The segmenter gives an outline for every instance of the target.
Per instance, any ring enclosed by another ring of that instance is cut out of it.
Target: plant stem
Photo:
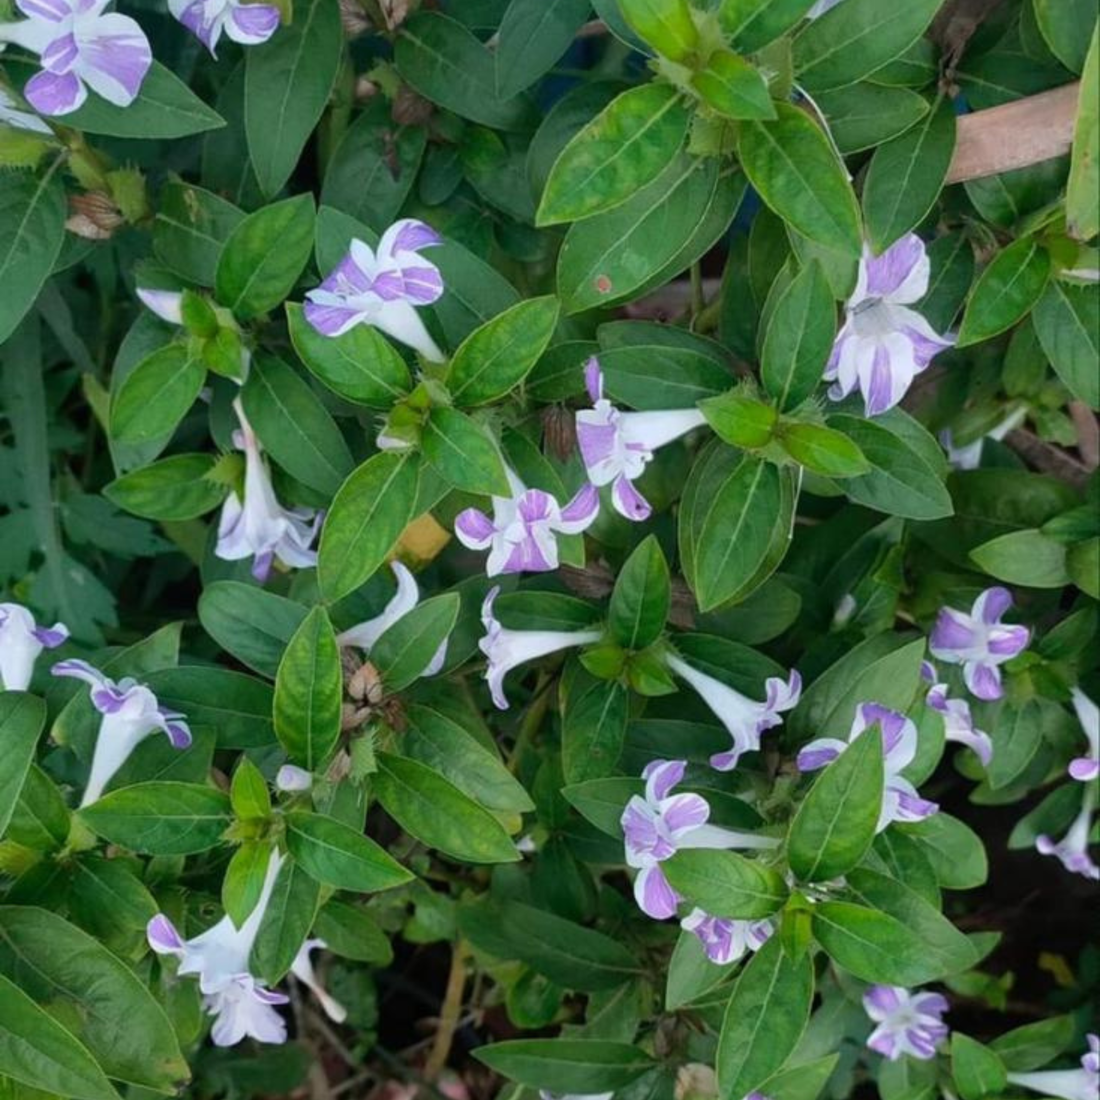
[[[424,1077],[429,1081],[435,1081],[444,1067],[451,1050],[454,1036],[461,1014],[466,975],[465,958],[466,952],[463,940],[458,938],[452,950],[450,969],[438,1026],[433,1044],[424,1068]]]

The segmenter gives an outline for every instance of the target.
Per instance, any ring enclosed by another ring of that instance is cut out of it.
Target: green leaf
[[[79,1100],[117,1100],[119,1096],[85,1046],[15,984],[0,974],[0,1073],[33,1090]],[[20,1089],[14,1096],[23,1095]]]
[[[246,50],[245,103],[245,126],[250,160],[264,195],[273,196],[288,180],[329,99],[343,53],[343,37],[338,4],[333,0],[309,0],[295,4],[293,20],[267,41]]]
[[[662,865],[670,883],[693,904],[716,916],[752,920],[770,916],[782,907],[788,896],[786,884],[778,873],[731,851],[709,851],[684,849]]]
[[[1070,170],[1066,198],[1067,232],[1078,240],[1086,241],[1095,237],[1100,230],[1100,131],[1100,28],[1094,27],[1083,72],[1072,146]]]
[[[458,593],[452,591],[424,600],[386,629],[370,649],[370,660],[380,675],[387,693],[400,692],[421,676],[453,629],[459,613],[460,598]]]
[[[580,220],[620,204],[658,177],[682,148],[691,114],[680,93],[670,85],[651,83],[628,90],[617,97],[569,141],[555,161],[541,199],[536,219],[539,226]]]
[[[955,147],[956,121],[953,102],[945,97],[908,130],[878,147],[873,154],[863,187],[863,207],[868,236],[873,250],[878,255],[924,220],[942,190]]]
[[[285,859],[279,871],[252,952],[250,969],[271,986],[277,984],[290,969],[313,925],[319,903],[320,885],[308,872],[293,859]]]
[[[1100,373],[1095,368],[1100,355],[1100,286],[1074,286],[1052,279],[1035,305],[1032,318],[1042,348],[1061,380],[1073,394],[1093,409],[1100,408]]]
[[[320,543],[318,574],[321,590],[329,600],[338,599],[356,589],[373,575],[385,560],[411,518],[415,503],[419,467],[415,457],[391,452],[382,452],[369,459],[353,472],[338,491],[326,516]]]
[[[1033,0],[1032,7],[1039,31],[1051,52],[1072,73],[1080,74],[1085,67],[1090,40],[1096,36],[1097,10],[1090,0]],[[1083,86],[1082,95],[1086,92]],[[964,1096],[964,1100],[972,1099]]]
[[[1034,529],[1025,529],[1000,536],[975,548],[970,554],[971,559],[986,573],[1008,583],[1036,588],[1061,588],[1071,582],[1066,565],[1066,546]]]
[[[507,496],[511,492],[498,446],[482,425],[457,409],[436,406],[431,410],[423,431],[422,446],[424,456],[441,478],[456,488],[473,493]]]
[[[165,708],[185,713],[193,734],[210,733],[214,735],[220,748],[247,748],[274,745],[275,739],[272,717],[273,691],[269,684],[239,672],[217,667],[184,666],[156,671],[143,678]]]
[[[203,628],[217,643],[248,667],[273,679],[288,642],[307,614],[307,609],[302,605],[253,585],[231,581],[219,581],[208,585],[198,600],[198,616]]]
[[[731,51],[721,49],[711,54],[705,67],[696,71],[692,78],[692,86],[709,106],[720,115],[730,119],[770,119],[777,116],[766,80],[757,69],[743,58]]]
[[[242,756],[233,774],[230,791],[231,806],[236,817],[243,820],[258,819],[266,819],[271,813],[271,799],[266,780],[256,765],[246,756]]]
[[[440,270],[445,287],[444,295],[433,307],[449,345],[457,345],[478,326],[519,301],[519,294],[497,269],[455,241],[445,240],[442,245],[432,250],[431,259]]]
[[[287,816],[287,845],[295,860],[318,882],[339,889],[365,893],[389,889],[410,881],[413,876],[378,845],[359,831],[335,819],[318,814],[295,812]]]
[[[23,691],[6,690],[0,692],[0,743],[5,747],[0,759],[0,837],[4,836],[34,757],[38,739],[46,722],[46,710],[44,701]]]
[[[57,786],[38,766],[32,763],[24,782],[8,826],[6,837],[34,850],[48,852],[62,847],[67,841],[71,827],[71,815]]]
[[[738,149],[742,166],[749,180],[772,210],[810,240],[849,255],[858,256],[862,248],[862,233],[858,206],[844,167],[820,127],[804,112],[790,104],[776,103],[777,118],[773,121],[747,121],[740,127]]]
[[[755,397],[739,391],[731,391],[713,398],[709,398],[699,403],[709,425],[722,440],[734,446],[749,449],[763,448],[770,440],[778,422],[778,414],[773,406]]]
[[[909,89],[884,86],[869,82],[860,82],[827,92],[819,93],[815,98],[828,122],[832,136],[839,150],[845,155],[875,147],[905,132],[929,112],[929,103],[923,96]]]
[[[779,437],[780,444],[794,460],[811,471],[822,476],[841,479],[855,477],[868,473],[872,467],[854,442],[838,431],[811,423],[793,423],[780,428]]]
[[[115,442],[132,445],[161,441],[165,444],[197,398],[206,377],[206,370],[201,360],[193,355],[189,345],[171,344],[147,356],[127,377],[112,398],[110,410],[110,433]]]
[[[800,84],[815,93],[845,86],[862,79],[904,53],[926,30],[941,5],[941,0],[914,0],[901,10],[888,10],[877,0],[846,0],[846,7],[840,11],[835,8],[805,25],[795,38],[793,45],[795,70]]]
[[[108,500],[132,514],[155,520],[180,521],[196,518],[210,511],[223,502],[229,488],[209,478],[217,463],[216,456],[207,454],[174,455],[123,475],[104,487],[102,493]]]
[[[78,812],[79,816],[95,834],[113,843],[137,852],[153,855],[186,855],[209,850],[218,844],[231,820],[229,796],[211,787],[187,783],[154,781],[141,783],[110,792]]]
[[[520,857],[506,831],[496,818],[463,793],[448,780],[423,764],[389,753],[380,752],[377,757],[379,770],[373,777],[375,792],[384,809],[404,830],[424,844],[456,859],[472,863],[514,862]]]
[[[629,706],[629,693],[622,683],[610,680],[589,681],[589,677],[582,677],[571,685],[562,705],[562,766],[567,782],[578,783],[604,776],[614,771],[620,757],[626,732]]]
[[[313,375],[333,392],[346,400],[372,408],[387,409],[406,394],[411,384],[408,367],[394,347],[373,326],[357,325],[341,336],[327,337],[318,332],[305,320],[302,308],[298,303],[286,302],[286,310],[290,335],[294,348],[302,362]]]
[[[891,916],[873,909],[845,902],[829,901],[815,906],[812,919],[813,933],[819,944],[837,964],[857,977],[870,982],[911,986],[933,980],[937,970],[927,962],[924,945],[905,925]]]
[[[496,68],[493,57],[476,37],[456,20],[438,12],[422,11],[409,18],[402,28],[394,48],[394,58],[399,73],[414,89],[427,99],[472,121],[501,130],[522,129],[530,113],[530,102],[521,96],[504,99],[498,97]]]
[[[638,1048],[628,1044],[601,1040],[569,1039],[522,1039],[495,1043],[475,1048],[474,1057],[508,1079],[530,1087],[551,1089],[557,1092],[591,1092],[595,1089],[613,1090],[625,1087],[648,1071],[654,1064],[651,1058]]]
[[[55,165],[40,178],[26,171],[5,171],[0,174],[0,343],[6,341],[33,303],[54,266],[64,241],[67,204],[64,186]]]
[[[278,667],[274,697],[274,723],[277,736],[291,760],[311,771],[320,771],[327,762],[340,736],[343,683],[339,652],[333,628],[323,607],[315,607],[305,617],[288,644]]]
[[[486,404],[505,396],[518,386],[545,350],[556,326],[560,308],[556,297],[545,296],[522,301],[479,327],[466,338],[455,353],[447,374],[446,383],[455,404],[465,407]]]
[[[239,208],[214,193],[179,180],[170,180],[160,191],[153,231],[153,249],[158,260],[186,280],[205,286],[213,286],[218,261],[225,241],[245,216]]]
[[[326,495],[333,495],[355,466],[350,452],[334,420],[310,386],[288,365],[274,356],[261,354],[254,356],[240,395],[245,413],[265,449],[278,464],[304,485]]]
[[[637,546],[619,572],[611,598],[609,624],[612,635],[625,649],[640,650],[655,642],[663,631],[671,603],[671,585],[668,566],[656,536],[650,535]]]
[[[742,52],[752,52],[774,41],[797,24],[812,6],[813,0],[723,0],[719,9],[719,17],[723,30],[732,38],[734,46]]]
[[[363,907],[335,899],[330,901],[318,912],[315,923],[315,929],[318,936],[324,939],[328,950],[342,957],[381,966],[388,966],[393,960],[393,952],[389,939]]]
[[[1001,251],[981,274],[970,295],[960,328],[957,346],[961,347],[988,339],[1012,326],[1036,304],[1047,285],[1050,272],[1050,256],[1035,239],[1027,238],[1016,241]]]
[[[234,853],[226,869],[222,885],[221,896],[223,907],[237,928],[241,927],[260,900],[271,855],[271,845],[257,841],[246,841]]]
[[[640,344],[612,348],[600,352],[599,359],[603,376],[605,393],[611,400],[640,410],[689,409],[699,401],[723,393],[731,383],[731,377],[726,366],[709,355],[693,348]],[[583,364],[578,364],[577,375],[583,389]]]
[[[964,1100],[980,1100],[989,1094],[1000,1094],[1007,1085],[1006,1069],[996,1052],[956,1030],[952,1033],[950,1049],[953,1078],[960,1097]]]
[[[972,889],[984,884],[988,877],[988,862],[982,840],[969,826],[941,810],[920,822],[904,825],[905,834],[916,840],[922,847],[931,864],[942,888],[955,890]]]
[[[792,870],[801,879],[811,882],[822,882],[839,877],[858,865],[874,841],[882,801],[884,779],[882,737],[877,726],[872,726],[824,769],[799,807],[791,826],[788,841],[788,854]]]
[[[1013,1029],[996,1037],[990,1044],[991,1048],[999,1057],[1004,1068],[1013,1072],[1029,1072],[1044,1067],[1065,1050],[1073,1040],[1075,1031],[1073,1016],[1062,1015]]]
[[[14,982],[34,1000],[48,1004],[66,1019],[75,1035],[107,1075],[116,1080],[171,1095],[190,1076],[170,1021],[140,978],[129,967],[90,936],[46,909],[18,906],[0,907],[0,974]]]
[[[588,18],[591,8],[590,0],[511,0],[500,24],[499,37],[496,53],[496,90],[501,99],[506,100],[530,86],[552,67],[571,45],[576,33]]]
[[[264,207],[249,215],[236,227],[226,241],[217,266],[215,284],[217,299],[243,321],[271,311],[283,302],[293,288],[309,258],[313,247],[315,214],[312,194],[302,194]]]
[[[859,504],[905,518],[930,520],[953,515],[953,507],[950,496],[939,473],[904,439],[875,421],[845,414],[829,416],[829,426],[843,433],[856,444],[872,468],[870,473],[846,481],[844,488],[850,499]]]
[[[618,5],[626,22],[639,37],[671,61],[685,62],[699,43],[699,34],[692,16],[692,10],[687,0],[618,0]]]
[[[716,1059],[719,1087],[723,1096],[740,1097],[748,1094],[783,1067],[795,1049],[806,1027],[814,992],[814,971],[812,956],[806,951],[797,961],[786,955],[778,935],[773,937],[750,959],[737,982],[724,1014]]]
[[[836,334],[836,311],[833,296],[821,264],[812,259],[786,286],[776,300],[769,317],[761,351],[761,380],[767,393],[775,400],[779,411],[789,411],[798,407],[814,393],[819,386]]]

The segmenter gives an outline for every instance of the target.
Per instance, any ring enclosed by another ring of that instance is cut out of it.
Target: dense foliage
[[[14,1100],[285,1096],[742,1100],[1096,1097],[1100,1056],[1087,1013],[1100,981],[1100,952],[1088,944],[1097,797],[1100,341],[1097,6],[1086,0],[295,0],[121,0],[0,0],[0,839],[0,1098]],[[1050,91],[1077,104],[1071,152],[1036,163],[1012,157],[961,173],[965,115]]]

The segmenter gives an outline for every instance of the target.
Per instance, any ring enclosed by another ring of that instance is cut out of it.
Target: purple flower
[[[554,571],[558,566],[557,534],[573,534],[583,532],[595,519],[599,509],[598,492],[590,485],[586,485],[562,508],[551,494],[539,489],[527,489],[512,470],[505,468],[513,494],[509,497],[492,496],[493,515],[491,519],[478,509],[470,508],[460,513],[455,519],[455,532],[461,544],[473,550],[491,549],[486,564],[486,574],[491,577],[503,573],[539,572]]]
[[[19,100],[4,87],[0,85],[0,123],[17,129],[53,137],[53,130],[36,115],[23,109]],[[0,28],[0,37],[4,33]]]
[[[585,367],[586,386],[595,407],[577,412],[575,418],[578,445],[591,483],[597,487],[612,484],[612,500],[614,509],[630,521],[644,521],[651,513],[651,507],[631,483],[641,476],[657,449],[707,422],[699,409],[688,409],[634,412],[622,412],[603,396],[603,376],[597,358],[591,357]]]
[[[948,687],[945,683],[939,683],[935,667],[929,661],[923,661],[921,669],[922,677],[932,684],[926,696],[926,704],[940,713],[944,721],[945,740],[960,743],[970,748],[978,757],[984,766],[989,766],[993,753],[992,742],[988,734],[976,728],[969,704],[964,700],[947,698]]]
[[[900,986],[873,985],[864,993],[863,1002],[866,1013],[877,1025],[867,1041],[867,1046],[891,1061],[896,1061],[906,1054],[921,1060],[929,1060],[935,1057],[936,1049],[948,1035],[949,1029],[940,1019],[949,1006],[947,1000],[940,994],[924,992],[911,993]]]
[[[797,756],[797,767],[803,772],[816,770],[829,764],[845,751],[870,727],[878,727],[883,747],[885,780],[882,805],[876,831],[881,831],[894,821],[910,822],[921,820],[938,811],[938,805],[922,798],[910,782],[899,773],[915,758],[918,741],[917,729],[910,719],[876,703],[862,703],[857,708],[855,718],[847,741],[831,738],[816,739],[804,746]]]
[[[627,865],[638,870],[634,885],[634,896],[641,910],[653,919],[662,920],[674,915],[680,899],[666,878],[660,864],[681,849],[694,848],[721,849],[762,849],[776,847],[779,842],[773,838],[731,830],[707,824],[711,807],[701,795],[688,793],[673,796],[670,791],[682,780],[686,767],[686,760],[655,760],[641,773],[646,781],[645,796],[632,796],[621,817]]]
[[[233,41],[246,45],[262,43],[271,37],[280,24],[280,14],[277,6],[260,3],[246,3],[239,0],[168,0],[169,10],[174,17],[200,39],[213,56],[216,52],[216,46],[223,32]]]
[[[477,645],[488,660],[486,675],[494,704],[500,709],[508,709],[509,705],[503,689],[504,676],[512,669],[524,663],[570,647],[584,645],[600,640],[602,633],[599,629],[572,631],[516,630],[503,627],[494,616],[493,607],[500,590],[495,586],[487,595],[482,605],[481,618],[486,632]]]
[[[190,730],[182,715],[161,707],[150,689],[130,678],[114,681],[86,662],[75,658],[56,663],[51,670],[54,675],[80,679],[89,685],[91,702],[102,716],[95,746],[89,777],[80,803],[81,807],[91,804],[101,796],[107,784],[141,741],[157,730],[163,731],[175,749],[186,749],[191,743]]]
[[[964,679],[970,692],[978,698],[986,701],[999,699],[1003,693],[999,666],[1019,654],[1027,647],[1030,635],[1025,626],[1003,624],[1000,620],[1012,605],[1012,596],[1004,587],[993,587],[985,591],[976,599],[969,614],[952,608],[941,608],[929,640],[931,654],[940,660],[963,666]]]
[[[236,492],[231,493],[222,508],[215,551],[216,556],[224,560],[237,560],[253,557],[252,575],[261,583],[265,582],[276,559],[288,567],[308,568],[316,564],[317,553],[310,548],[319,528],[321,516],[311,509],[299,508],[285,509],[277,501],[268,471],[262,457],[260,444],[245,416],[238,397],[233,403],[241,426],[234,436],[235,445],[244,450],[246,465],[243,503]]]
[[[414,219],[403,219],[388,228],[382,236],[376,252],[359,239],[352,240],[349,252],[318,288],[308,293],[304,311],[307,321],[321,334],[330,337],[340,336],[358,323],[370,325],[414,349],[428,361],[443,362],[444,355],[433,341],[416,310],[437,301],[443,294],[444,285],[438,268],[419,254],[422,249],[442,244],[442,238],[430,226]]]
[[[922,315],[907,307],[924,296],[928,285],[930,267],[923,242],[915,234],[907,234],[876,258],[865,246],[859,269],[857,286],[846,307],[846,319],[835,342],[823,377],[833,383],[828,395],[834,400],[840,400],[858,388],[864,397],[866,416],[879,415],[896,405],[906,393],[914,377],[925,369],[935,355],[954,342],[953,338],[937,336]]]
[[[383,633],[417,606],[419,599],[418,585],[413,575],[404,564],[395,560],[390,563],[397,582],[397,591],[378,616],[362,622],[337,636],[339,646],[354,646],[364,651],[367,655]],[[438,673],[446,660],[447,640],[443,640],[436,652],[420,674],[422,676],[432,676]]]
[[[774,922],[769,919],[753,921],[715,917],[697,907],[679,922],[682,928],[696,935],[710,960],[717,964],[724,965],[738,960],[748,952],[756,952],[775,932]]]
[[[1078,687],[1074,687],[1071,692],[1072,701],[1080,723],[1088,742],[1088,750],[1086,755],[1074,759],[1069,766],[1069,775],[1078,781],[1089,782],[1100,776],[1100,709]]]
[[[57,648],[69,637],[69,630],[59,622],[48,628],[38,627],[32,613],[21,605],[13,603],[0,603],[0,689],[7,691],[25,691],[30,686],[36,660],[44,648]]]
[[[1068,871],[1082,875],[1090,880],[1100,880],[1100,869],[1089,855],[1089,841],[1092,824],[1092,811],[1095,805],[1095,789],[1091,786],[1086,789],[1085,798],[1081,809],[1062,841],[1055,842],[1049,835],[1041,835],[1036,838],[1035,845],[1039,854],[1056,856]]]
[[[39,55],[42,70],[27,81],[22,94],[39,113],[53,117],[72,113],[84,103],[89,88],[116,106],[128,106],[137,96],[152,62],[151,48],[140,26],[131,18],[115,13],[103,13],[109,0],[15,0],[26,21],[0,25],[0,43],[11,42]]]
[[[792,709],[800,701],[801,679],[797,670],[792,670],[787,682],[778,677],[768,677],[765,686],[766,699],[761,703],[748,698],[719,680],[693,668],[671,651],[665,658],[669,668],[692,686],[729,732],[733,742],[730,750],[710,756],[710,764],[719,771],[729,771],[735,768],[742,753],[760,750],[762,733],[783,723],[779,713]]]
[[[1076,1070],[1051,1070],[1025,1073],[1009,1072],[1006,1079],[1011,1083],[1036,1092],[1046,1097],[1057,1097],[1061,1100],[1096,1100],[1100,1092],[1100,1036],[1091,1032],[1087,1037],[1088,1051],[1081,1059],[1081,1068]]]

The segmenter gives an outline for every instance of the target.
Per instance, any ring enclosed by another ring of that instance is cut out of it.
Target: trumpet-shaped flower
[[[847,741],[833,738],[816,739],[804,746],[798,754],[797,765],[800,771],[813,771],[828,765],[845,751],[870,727],[877,726],[883,749],[885,783],[877,831],[881,831],[894,821],[910,822],[924,819],[937,811],[938,805],[921,797],[911,783],[899,773],[915,758],[918,742],[918,734],[914,723],[903,715],[875,703],[859,704]]]
[[[516,630],[502,626],[494,616],[493,607],[500,588],[494,587],[487,595],[482,606],[481,617],[485,632],[478,645],[488,662],[486,676],[494,704],[500,709],[507,709],[509,705],[503,689],[504,676],[512,669],[519,665],[567,648],[593,643],[602,637],[602,632],[596,629],[573,631]]]
[[[492,496],[493,518],[475,508],[466,509],[455,518],[455,532],[460,542],[472,550],[490,550],[486,563],[486,574],[491,577],[502,573],[545,572],[557,569],[559,561],[556,535],[581,533],[594,521],[599,509],[598,493],[592,485],[586,485],[562,508],[552,495],[542,490],[526,488],[512,470],[505,468],[513,494],[508,497]]]
[[[24,110],[15,96],[2,86],[0,86],[0,124],[6,125],[12,128],[45,135],[52,135],[53,130],[34,113]]]
[[[858,388],[864,397],[866,416],[879,415],[896,405],[906,393],[914,377],[927,368],[935,354],[954,343],[953,338],[937,336],[925,319],[909,306],[924,296],[928,286],[930,267],[923,242],[915,234],[907,234],[876,258],[865,246],[859,269],[858,282],[846,306],[846,319],[835,342],[823,377],[833,383],[828,396],[839,401]]]
[[[25,691],[30,684],[37,659],[44,648],[57,648],[69,637],[69,630],[59,622],[50,627],[38,627],[31,612],[21,605],[12,603],[0,603],[0,689],[8,691]]]
[[[427,360],[441,362],[445,357],[431,337],[416,309],[434,303],[445,292],[442,277],[437,267],[420,255],[421,250],[442,244],[442,238],[430,226],[414,219],[401,219],[383,233],[376,251],[358,239],[352,240],[349,252],[318,288],[308,293],[303,313],[310,325],[324,336],[339,337],[357,324],[368,324],[414,349]]]
[[[782,724],[781,713],[796,706],[800,698],[801,680],[798,670],[792,670],[787,682],[778,677],[768,678],[765,685],[766,699],[761,702],[751,700],[719,680],[695,669],[673,653],[666,655],[667,666],[691,685],[730,733],[733,742],[730,750],[710,756],[710,764],[719,771],[729,771],[735,768],[742,753],[759,750],[761,746],[761,733]]]
[[[1039,854],[1056,856],[1067,870],[1093,880],[1100,880],[1100,868],[1089,855],[1089,841],[1092,825],[1092,812],[1096,803],[1094,789],[1089,787],[1080,811],[1063,838],[1056,842],[1048,835],[1041,835],[1036,838],[1035,845]]]
[[[696,408],[624,413],[603,396],[603,376],[597,358],[591,357],[585,367],[586,386],[594,407],[577,412],[575,417],[577,440],[590,482],[596,486],[612,485],[612,501],[616,511],[631,521],[644,521],[651,513],[651,506],[631,484],[641,476],[657,449],[706,423],[704,415]]]
[[[311,773],[295,765],[287,764],[280,767],[275,778],[275,785],[278,790],[286,793],[306,791],[311,789],[313,781]]]
[[[268,906],[283,859],[273,848],[270,854],[260,895],[255,906],[238,928],[227,915],[198,936],[185,941],[167,916],[160,912],[147,924],[147,941],[156,954],[174,956],[179,960],[178,975],[197,975],[207,1013],[214,1017],[212,1037],[217,1046],[233,1046],[248,1035],[264,1043],[283,1043],[286,1038],[286,1024],[273,1006],[288,1003],[285,994],[269,989],[251,974],[249,967],[250,956]],[[345,1010],[322,990],[312,967],[309,953],[324,942],[317,940],[305,940],[292,965],[291,972],[317,994],[324,1010],[337,1023],[345,1018]]]
[[[37,111],[46,116],[67,115],[83,105],[89,88],[115,106],[128,106],[137,96],[153,60],[148,40],[138,24],[130,17],[104,11],[109,0],[16,0],[16,5],[27,19],[14,23],[0,24],[0,43],[12,43],[37,54],[42,68],[26,83],[22,94]]]
[[[1006,1077],[1009,1082],[1047,1097],[1056,1097],[1062,1100],[1096,1100],[1100,1093],[1100,1036],[1092,1032],[1087,1036],[1088,1052],[1081,1058],[1080,1069],[1068,1070],[1051,1070],[1031,1072],[1009,1072]]]
[[[1013,604],[1011,594],[1004,587],[993,587],[981,593],[968,613],[951,608],[941,609],[929,640],[931,654],[939,660],[963,666],[964,679],[970,692],[981,700],[997,700],[1003,695],[1000,665],[1021,653],[1028,645],[1030,634],[1025,626],[1002,624],[1001,619]]]
[[[338,635],[337,641],[340,646],[355,646],[369,655],[372,648],[384,632],[415,608],[419,601],[419,589],[414,576],[404,564],[395,560],[390,564],[397,583],[397,591],[379,615],[361,623]],[[420,675],[431,676],[439,672],[446,660],[447,642],[445,638]]]
[[[885,985],[873,985],[864,993],[863,1002],[866,1013],[877,1026],[867,1040],[867,1046],[891,1061],[896,1061],[906,1054],[920,1060],[929,1060],[935,1057],[937,1048],[948,1035],[949,1030],[940,1017],[949,1009],[948,1001],[940,994],[925,992],[912,993],[901,987]]]
[[[234,404],[241,427],[234,435],[235,445],[244,451],[246,464],[243,502],[235,491],[225,500],[220,519],[215,554],[223,560],[237,560],[253,557],[252,575],[262,583],[266,580],[276,559],[289,567],[307,568],[316,564],[317,553],[310,548],[319,528],[320,517],[313,509],[281,507],[276,498],[269,473],[263,459],[260,445],[237,399]]]
[[[162,708],[152,690],[130,678],[125,678],[117,682],[107,677],[86,662],[75,658],[56,663],[51,670],[54,675],[80,679],[89,685],[91,702],[101,716],[89,777],[80,803],[82,807],[95,802],[102,794],[106,786],[141,741],[158,730],[165,734],[174,748],[182,750],[191,745],[191,734],[183,715]]]
[[[643,912],[655,919],[662,920],[674,915],[680,899],[668,881],[660,864],[681,850],[691,848],[722,849],[763,849],[776,847],[779,842],[770,837],[736,831],[708,824],[710,809],[708,802],[700,795],[689,793],[673,795],[671,790],[682,780],[686,767],[686,760],[655,760],[642,773],[646,783],[644,796],[634,795],[627,804],[621,819],[627,864],[638,871],[634,884],[635,899]]]
[[[213,56],[222,33],[242,46],[266,42],[280,25],[280,11],[275,5],[237,0],[168,0],[169,10],[174,17],[201,40]]]
[[[932,685],[926,696],[926,704],[940,713],[944,721],[945,740],[960,743],[970,748],[978,757],[984,766],[989,766],[993,753],[992,742],[988,734],[975,726],[969,703],[964,700],[948,698],[948,685],[939,682],[935,668],[930,662],[924,661],[921,669],[922,677]]]
[[[697,907],[679,922],[683,929],[696,935],[710,960],[717,964],[723,965],[739,960],[748,952],[756,952],[775,932],[775,923],[768,919],[753,921],[716,917]]]
[[[1086,755],[1074,759],[1069,765],[1069,774],[1078,781],[1090,782],[1100,776],[1100,708],[1076,686],[1071,693],[1073,704],[1082,729],[1088,741],[1088,750]]]

